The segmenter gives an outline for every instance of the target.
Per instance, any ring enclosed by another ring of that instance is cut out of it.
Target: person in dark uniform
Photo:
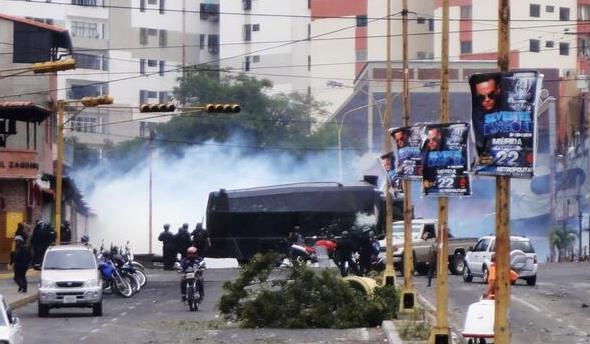
[[[64,221],[64,222],[61,227],[60,238],[60,243],[63,244],[67,244],[71,242],[71,234],[72,236],[71,230],[71,226],[69,221]]]
[[[164,270],[172,270],[174,265],[176,251],[175,242],[175,238],[173,234],[169,231],[170,225],[168,224],[163,225],[164,230],[160,234],[158,238],[163,244],[163,266]]]
[[[29,267],[31,260],[30,254],[28,250],[25,245],[24,239],[20,235],[16,235],[14,239],[16,246],[15,250],[11,252],[10,259],[10,265],[13,265],[14,275],[13,279],[19,287],[18,291],[21,292],[26,293],[28,284],[26,276],[26,273]]]
[[[33,252],[33,266],[38,269],[42,263],[45,252],[49,246],[55,242],[55,233],[51,225],[47,223],[42,220],[38,220],[33,231],[31,238],[31,245]]]
[[[356,266],[352,258],[354,251],[355,246],[352,240],[351,240],[347,231],[343,231],[341,236],[336,242],[335,256],[336,262],[339,267],[342,277],[347,276],[346,264],[348,264],[348,270],[356,274]]]
[[[175,235],[175,242],[177,253],[180,253],[183,260],[186,256],[187,250],[191,245],[191,236],[188,230],[189,225],[187,224],[189,223],[184,223],[183,225]]]
[[[205,257],[206,252],[211,246],[211,242],[207,231],[203,227],[202,223],[198,222],[195,228],[191,233],[193,246],[197,248],[200,256]]]

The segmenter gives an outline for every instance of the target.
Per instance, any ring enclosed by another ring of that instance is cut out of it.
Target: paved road
[[[590,343],[590,263],[561,263],[541,265],[538,275],[537,285],[533,287],[527,286],[525,282],[520,279],[512,289],[511,317],[512,337],[512,343],[532,344],[537,343]],[[466,311],[470,303],[476,302],[484,290],[485,286],[479,278],[474,278],[473,284],[463,282],[462,277],[449,275],[449,311],[451,323],[460,330],[463,329]],[[434,282],[432,288],[426,287],[426,278],[418,275],[415,279],[416,288],[432,305],[436,305]]]
[[[236,269],[211,269],[206,272],[206,297],[198,312],[191,312],[180,300],[178,281],[179,276],[176,272],[152,271],[148,275],[149,281],[145,288],[132,298],[126,299],[113,295],[106,295],[103,306],[104,317],[91,317],[91,309],[52,309],[50,317],[41,319],[37,317],[37,304],[31,304],[18,310],[18,315],[25,327],[25,343],[176,343],[277,343],[384,343],[385,335],[381,329],[321,330],[240,329],[222,320],[216,310],[216,305],[222,293],[221,286],[224,281],[231,280],[238,274]]]

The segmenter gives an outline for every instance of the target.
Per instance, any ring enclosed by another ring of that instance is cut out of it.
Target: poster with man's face
[[[423,176],[422,182],[424,195],[449,196],[467,196],[471,194],[470,181],[468,171],[468,148],[469,124],[460,122],[458,123],[432,124],[426,125],[424,139],[421,149]]]
[[[475,174],[495,176],[499,175],[524,178],[532,178],[534,174],[535,149],[535,133],[537,101],[542,82],[542,75],[535,71],[525,71],[521,72],[510,72],[478,74],[471,76],[469,81],[472,94],[472,125],[476,142],[477,160],[474,170]]]
[[[388,153],[384,154],[380,157],[381,166],[383,167],[386,177],[387,175],[389,185],[392,190],[398,192],[403,192],[401,180],[397,175],[394,167],[395,163],[395,156],[392,151]]]
[[[415,125],[410,127],[405,127],[395,128],[390,130],[394,145],[394,152],[396,159],[395,169],[398,177],[403,180],[410,179],[420,179],[422,175],[421,157],[420,148],[422,144],[424,132],[423,133],[424,125]]]

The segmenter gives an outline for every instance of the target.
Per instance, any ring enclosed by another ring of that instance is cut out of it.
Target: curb
[[[384,320],[382,323],[382,327],[384,331],[388,341],[388,343],[403,343],[395,325],[393,321],[389,320]]]
[[[38,296],[37,292],[34,293],[34,294],[26,296],[14,301],[9,303],[9,306],[13,309],[17,309],[22,307],[37,300]]]
[[[431,304],[428,300],[421,295],[417,293],[418,302],[425,308],[425,313],[429,318],[434,325],[436,322],[436,310],[435,306]],[[449,327],[451,334],[451,342],[454,343],[466,343],[466,342],[462,335],[460,330],[451,324],[449,322]]]

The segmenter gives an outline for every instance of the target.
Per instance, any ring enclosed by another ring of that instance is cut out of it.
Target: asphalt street
[[[26,343],[181,343],[305,343],[383,343],[386,338],[381,328],[338,330],[325,330],[241,329],[233,323],[228,323],[219,317],[216,306],[222,292],[221,286],[224,281],[231,280],[237,275],[237,269],[211,269],[205,272],[205,283],[206,297],[198,312],[190,312],[187,306],[180,301],[179,281],[180,275],[175,272],[154,270],[149,272],[147,285],[137,294],[127,299],[112,295],[105,295],[103,306],[104,315],[100,317],[93,317],[89,308],[52,309],[49,318],[38,318],[36,302],[19,309],[17,313],[23,324]]]
[[[519,280],[516,285],[512,287],[512,297],[510,319],[512,334],[512,342],[517,344],[550,343],[560,344],[585,343],[590,343],[590,263],[560,263],[540,265],[538,275],[537,285],[533,287],[527,286],[525,281]],[[480,278],[475,277],[472,283],[465,283],[461,276],[449,275],[449,316],[451,324],[460,331],[464,328],[465,317],[469,305],[478,301],[484,290],[485,286]],[[427,279],[423,276],[418,276],[414,279],[417,291],[429,301],[432,305],[436,305],[435,289],[435,280],[430,288],[426,287]]]

